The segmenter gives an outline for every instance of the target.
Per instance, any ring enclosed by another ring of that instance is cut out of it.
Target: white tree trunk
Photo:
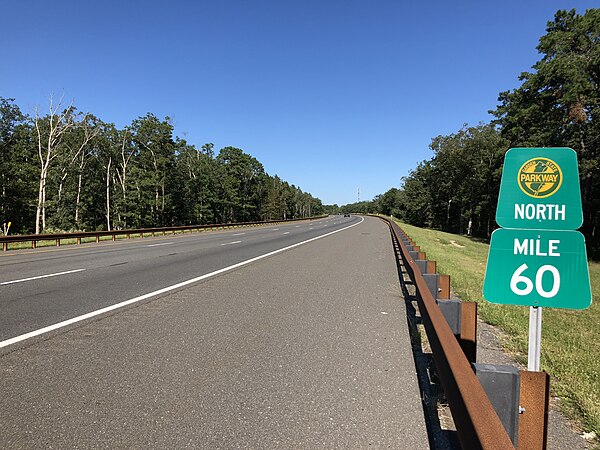
[[[51,162],[56,156],[58,145],[62,136],[67,130],[73,126],[72,115],[72,104],[67,107],[63,112],[59,113],[62,105],[62,97],[55,106],[51,95],[49,110],[47,137],[43,135],[41,128],[41,119],[37,110],[35,116],[35,126],[37,135],[38,155],[40,162],[39,191],[38,189],[38,203],[36,209],[36,221],[35,226],[36,234],[38,234],[46,228],[46,185]]]
[[[112,157],[109,157],[109,161],[107,166],[106,179],[106,210],[107,230],[111,232],[111,227],[110,204],[110,169],[112,161]]]

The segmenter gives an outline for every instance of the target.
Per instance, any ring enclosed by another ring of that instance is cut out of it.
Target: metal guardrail
[[[112,237],[112,241],[115,241],[117,236],[127,236],[127,238],[137,235],[141,237],[147,234],[153,236],[157,234],[165,235],[170,232],[174,234],[178,231],[184,233],[188,231],[192,232],[197,230],[230,228],[246,226],[255,226],[307,220],[312,220],[320,218],[325,216],[313,217],[283,220],[264,221],[256,222],[242,222],[222,224],[190,225],[186,226],[134,229],[103,231],[45,234],[18,235],[0,236],[0,241],[2,244],[3,251],[8,251],[8,243],[31,242],[31,248],[36,248],[38,241],[55,241],[57,246],[61,246],[61,240],[68,239],[75,239],[77,244],[81,244],[81,239],[94,238],[96,242],[100,242],[100,238],[108,236]]]
[[[410,254],[401,237],[407,237],[396,223],[386,218],[379,217],[388,223],[394,238],[397,255],[401,260],[416,288],[418,306],[431,348],[437,371],[450,407],[462,448],[467,449],[496,449],[500,450],[515,449],[512,442],[475,373],[461,346],[437,304],[417,264]]]

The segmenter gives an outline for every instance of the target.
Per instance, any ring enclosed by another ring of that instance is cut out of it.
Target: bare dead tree
[[[39,180],[38,201],[36,210],[35,231],[37,235],[46,228],[46,184],[51,163],[57,156],[61,140],[64,133],[74,126],[72,114],[73,110],[72,101],[67,108],[61,111],[63,98],[62,95],[57,104],[54,103],[53,95],[51,95],[49,101],[49,115],[45,118],[40,117],[39,111],[36,107],[35,114],[35,126],[37,137],[37,143],[40,168]]]
[[[75,220],[75,224],[79,229],[79,219],[80,203],[83,180],[83,171],[87,162],[88,152],[86,152],[89,142],[99,134],[100,128],[89,123],[87,114],[80,124],[83,130],[83,136],[79,144],[79,146],[72,150],[73,158],[79,158],[78,185],[76,197]]]
[[[128,152],[126,150],[126,144],[129,133],[126,129],[123,134],[120,157],[119,166],[116,171],[117,177],[121,188],[122,194],[123,204],[126,208],[127,184],[127,180],[128,166],[131,159],[134,153],[133,149]],[[119,221],[122,221],[119,211]],[[125,225],[126,228],[126,222]]]
[[[107,227],[107,231],[111,231],[111,226],[110,203],[110,170],[112,162],[112,156],[110,156],[108,161],[106,175],[106,215]]]

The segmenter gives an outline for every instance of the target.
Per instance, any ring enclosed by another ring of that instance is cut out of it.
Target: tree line
[[[391,214],[411,224],[488,239],[496,226],[495,215],[504,155],[510,147],[571,147],[577,152],[579,165],[584,217],[582,231],[586,237],[589,257],[600,258],[599,226],[600,222],[600,9],[591,9],[580,15],[573,11],[557,11],[553,21],[548,22],[545,35],[540,38],[537,49],[542,58],[533,65],[533,71],[522,73],[519,78],[521,85],[510,91],[501,92],[498,98],[499,104],[490,112],[495,120],[475,126],[465,126],[455,133],[433,138],[430,147],[434,156],[422,162],[405,177],[400,188],[392,188],[372,201],[346,205],[340,210]]]
[[[73,104],[66,105],[51,97],[48,110],[43,115],[38,109],[31,115],[24,114],[14,100],[0,97],[0,222],[3,226],[2,233],[19,234],[82,230],[86,231],[298,218],[322,214],[323,208],[321,201],[278,177],[269,175],[259,161],[239,148],[225,146],[216,153],[212,142],[198,148],[173,134],[173,125],[168,117],[162,120],[150,113],[136,119],[121,129],[89,113],[80,112]]]

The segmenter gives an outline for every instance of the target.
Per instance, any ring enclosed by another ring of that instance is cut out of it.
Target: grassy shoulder
[[[600,434],[600,304],[594,301],[588,310],[580,311],[544,308],[543,316],[541,367],[551,375],[552,394],[561,398],[561,405],[564,412],[580,421],[587,430]],[[490,304],[482,299],[482,290],[489,245],[463,236],[411,226],[403,223],[398,224],[427,254],[428,259],[437,261],[438,272],[450,275],[452,289],[461,300],[478,302],[479,315],[483,320],[504,330],[509,335],[504,347],[514,355],[516,360],[527,365],[527,348],[529,307]],[[600,294],[600,264],[591,262],[589,268],[593,295]]]

